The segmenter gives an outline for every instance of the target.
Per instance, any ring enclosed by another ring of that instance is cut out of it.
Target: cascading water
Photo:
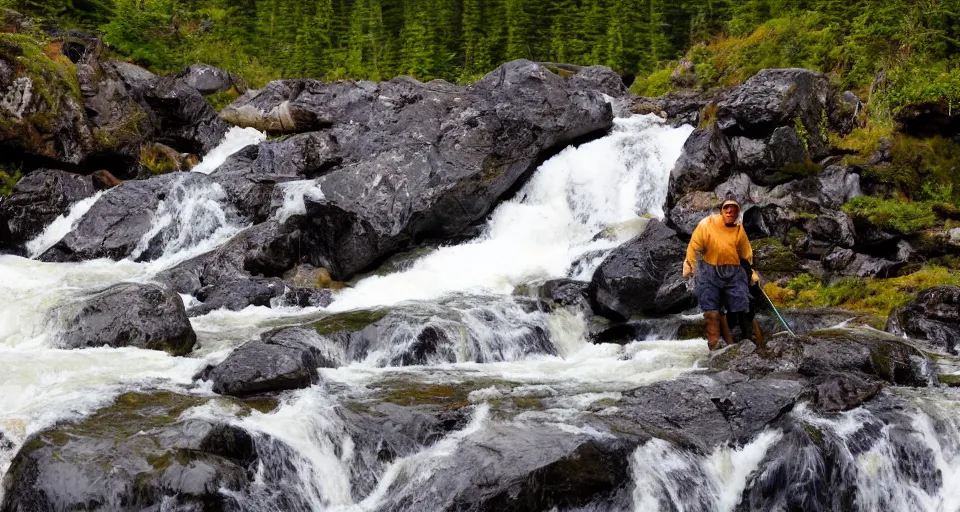
[[[162,390],[212,397],[210,385],[194,383],[193,376],[206,365],[221,361],[231,350],[269,330],[359,309],[382,311],[378,335],[359,334],[324,353],[340,367],[321,369],[320,384],[282,395],[280,406],[269,412],[250,411],[238,417],[236,407],[214,402],[188,409],[180,417],[232,423],[253,434],[258,457],[251,484],[242,491],[220,490],[238,510],[340,511],[469,509],[470,499],[501,500],[484,489],[511,488],[511,499],[525,499],[521,483],[537,474],[547,486],[551,456],[609,448],[619,412],[635,390],[689,373],[707,351],[702,340],[648,340],[619,345],[587,343],[585,317],[568,309],[545,311],[511,295],[516,287],[564,277],[587,279],[608,252],[641,230],[646,216],[661,217],[669,173],[691,128],[670,128],[651,115],[618,120],[611,135],[562,152],[541,166],[515,197],[492,212],[481,236],[464,244],[439,248],[414,261],[405,271],[366,278],[340,293],[326,310],[250,307],[241,311],[216,311],[191,320],[200,345],[189,358],[133,348],[55,349],[57,327],[50,314],[64,301],[121,281],[148,282],[159,272],[223,243],[242,228],[219,186],[175,187],[154,213],[154,223],[134,255],[149,262],[95,260],[76,264],[53,264],[0,255],[0,290],[8,300],[0,308],[0,359],[8,369],[0,381],[0,474],[6,472],[16,451],[30,435],[59,421],[86,417],[126,390]],[[597,473],[621,473],[629,485],[563,510],[712,511],[797,510],[797,502],[818,509],[796,496],[816,494],[822,467],[833,463],[836,481],[851,486],[846,510],[918,510],[944,512],[960,510],[960,447],[957,397],[948,394],[935,400],[919,396],[913,411],[859,409],[825,418],[801,407],[783,414],[783,422],[740,444],[698,449],[655,438],[642,440],[620,458],[625,466],[590,468]],[[321,195],[311,180],[282,185],[283,204],[273,205],[276,220],[303,213],[303,195]],[[251,131],[234,130],[196,171],[209,174],[233,152],[264,139]],[[29,246],[37,255],[64,235],[97,198],[76,205]],[[887,416],[910,414],[909,432],[893,434]],[[916,454],[933,455],[935,472],[910,464]]]

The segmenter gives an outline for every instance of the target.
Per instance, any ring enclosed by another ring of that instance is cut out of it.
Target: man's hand
[[[694,273],[694,269],[693,268],[688,262],[684,261],[682,268],[682,277],[685,279],[689,276]]]
[[[760,277],[757,271],[753,269],[751,277],[750,278],[750,283],[751,285],[755,285],[759,283],[760,279]]]

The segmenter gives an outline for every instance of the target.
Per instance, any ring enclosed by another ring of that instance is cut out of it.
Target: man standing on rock
[[[721,322],[720,308],[725,305],[728,313],[748,313],[750,305],[749,284],[759,280],[757,273],[751,270],[749,279],[741,261],[753,265],[753,255],[750,243],[743,227],[739,221],[740,206],[736,199],[728,198],[720,205],[721,212],[704,218],[694,231],[688,246],[682,272],[684,278],[696,274],[696,293],[706,324],[708,346],[711,351],[718,349],[722,325],[726,342],[732,344],[732,336],[725,322]],[[754,321],[754,338],[759,341],[759,334]],[[742,325],[743,335],[748,336],[747,327]],[[701,260],[699,269],[697,263],[698,255]]]

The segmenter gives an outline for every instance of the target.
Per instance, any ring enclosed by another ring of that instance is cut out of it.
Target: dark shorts
[[[749,310],[750,295],[747,274],[740,265],[724,265],[716,266],[700,261],[696,274],[696,294],[700,308],[704,311],[717,311],[724,309],[728,312],[745,312]]]

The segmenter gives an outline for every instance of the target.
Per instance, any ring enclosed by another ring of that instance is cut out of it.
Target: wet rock
[[[284,282],[289,286],[293,287],[323,289],[326,288],[338,289],[343,288],[344,284],[333,280],[327,270],[323,268],[316,268],[306,264],[302,264],[295,267],[283,275]]]
[[[212,179],[221,184],[241,213],[257,222],[263,222],[277,208],[282,205],[283,194],[274,194],[278,183],[316,177],[328,171],[340,162],[337,143],[329,134],[320,132],[309,132],[288,137],[278,141],[269,141],[247,147],[232,155],[211,174]]]
[[[879,331],[860,329],[829,329],[793,337],[782,334],[767,340],[767,353],[759,353],[751,343],[743,342],[730,347],[710,360],[710,367],[717,370],[730,370],[754,377],[777,373],[795,372],[807,377],[824,377],[835,373],[853,374],[872,382],[885,382],[898,385],[926,387],[937,380],[929,357],[902,340]]]
[[[598,91],[614,98],[620,98],[630,94],[620,75],[608,67],[596,65],[584,67],[571,76],[567,77],[567,81],[571,87],[576,89]]]
[[[688,236],[692,234],[698,224],[706,217],[719,211],[719,205],[723,202],[716,194],[709,192],[693,191],[682,196],[668,213],[667,222],[670,227]]]
[[[675,126],[686,124],[696,126],[700,123],[701,113],[706,107],[717,101],[718,96],[693,90],[683,90],[679,91],[672,91],[660,97],[647,99],[660,107],[666,114],[667,119]]]
[[[835,247],[848,248],[854,247],[856,239],[855,229],[852,219],[843,211],[825,211],[803,223],[803,230],[807,235],[806,239],[797,247],[797,252],[804,256],[813,257],[827,256]]]
[[[188,408],[202,404],[209,400],[165,392],[153,394],[128,393],[120,396],[114,404],[75,424],[60,423],[31,436],[14,459],[3,483],[4,497],[0,510],[11,512],[30,510],[66,511],[91,508],[153,510],[167,509],[184,510],[232,509],[238,504],[230,495],[252,484],[250,471],[259,459],[253,441],[247,433],[237,427],[200,420],[177,421],[178,416]]]
[[[344,280],[390,254],[425,239],[454,237],[483,217],[497,201],[546,156],[583,137],[593,137],[612,126],[612,111],[599,92],[575,89],[567,80],[528,60],[507,63],[472,85],[463,88],[435,80],[428,87],[407,77],[384,82],[345,82],[324,83],[308,80],[273,82],[256,94],[250,93],[222,111],[225,118],[236,123],[284,133],[303,133],[327,127],[339,146],[340,165],[316,179],[323,198],[306,198],[301,251],[307,263],[328,269],[336,280]]]
[[[316,370],[322,363],[318,357],[319,351],[308,336],[309,331],[285,329],[280,331],[264,334],[261,340],[249,342],[236,349],[222,362],[211,370],[207,378],[213,382],[213,389],[216,393],[235,396],[242,396],[308,387],[319,382],[319,375]]]
[[[26,243],[42,233],[45,227],[58,217],[67,213],[72,205],[81,200],[95,193],[91,178],[56,170],[39,170],[28,174],[18,181],[11,195],[0,203],[0,247],[6,246],[22,254]]]
[[[163,245],[170,240],[177,240],[185,230],[195,229],[199,225],[204,225],[205,230],[195,231],[194,236],[210,235],[220,224],[220,216],[216,213],[200,207],[193,212],[201,217],[190,219],[178,217],[157,232],[151,232],[161,202],[165,202],[168,213],[175,205],[189,200],[191,194],[197,194],[206,191],[212,196],[223,195],[222,189],[218,190],[205,175],[194,173],[174,173],[145,180],[125,181],[104,194],[77,223],[75,228],[53,247],[40,257],[45,261],[78,261],[105,257],[118,260],[137,254],[141,260],[151,260],[162,254]],[[228,221],[238,222],[227,207],[224,218]],[[144,241],[148,231],[153,235]]]
[[[552,308],[539,300],[515,297],[512,302],[491,302],[466,299],[427,304],[396,306],[391,309],[361,310],[335,314],[309,324],[316,332],[342,347],[347,361],[360,361],[379,366],[406,366],[470,361],[480,363],[519,360],[534,354],[555,355],[558,351],[549,338],[544,312]]]
[[[904,266],[903,262],[892,261],[857,253],[852,250],[837,247],[823,258],[824,268],[838,273],[845,276],[862,277],[896,277]]]
[[[590,287],[591,298],[597,311],[616,320],[625,320],[636,314],[650,313],[661,314],[681,311],[693,305],[693,295],[679,288],[683,283],[680,277],[681,266],[686,250],[686,243],[680,240],[677,233],[659,221],[651,221],[642,234],[614,250],[597,270],[593,277]]]
[[[680,197],[689,192],[709,190],[724,182],[729,177],[734,164],[734,159],[728,139],[720,130],[713,128],[695,130],[685,142],[681,155],[671,172],[668,199],[668,206],[672,207]]]
[[[750,439],[795,403],[804,393],[805,387],[802,381],[786,376],[782,378],[767,376],[760,379],[749,379],[744,375],[731,372],[723,372],[715,374],[687,376],[642,387],[624,394],[624,398],[618,405],[623,411],[620,417],[659,437],[669,439],[681,445],[692,446],[707,450],[727,440]]]
[[[607,438],[570,433],[552,426],[493,424],[459,444],[456,457],[431,474],[431,479],[424,483],[403,485],[390,500],[382,505],[382,510],[408,509],[415,503],[434,503],[439,510],[505,510],[510,511],[564,509],[584,506],[596,500],[605,498],[629,482],[628,459],[634,444]]]
[[[149,86],[140,87],[137,91],[154,116],[157,128],[155,141],[168,145],[183,153],[206,154],[220,143],[229,126],[217,113],[198,91],[175,77],[165,77],[157,80]]]
[[[957,355],[960,342],[960,286],[940,286],[925,289],[912,301],[905,306],[892,311],[885,330],[898,335],[905,335],[914,340],[924,342],[924,346],[936,352],[947,353]]]
[[[306,288],[288,288],[286,292],[280,298],[280,305],[298,307],[304,308],[309,307],[325,307],[329,305],[333,302],[333,296],[331,290],[326,289]]]
[[[137,86],[146,83],[152,84],[156,79],[155,75],[131,64],[100,60],[100,55],[90,54],[77,64],[78,79],[85,109],[93,135],[95,147],[87,162],[88,166],[107,169],[126,179],[135,178],[142,145],[154,136],[156,127],[150,116],[149,108],[139,100],[135,92]]]
[[[882,328],[885,323],[885,319],[874,315],[830,308],[808,308],[788,309],[784,308],[778,310],[790,326],[794,333],[800,334],[837,327],[861,327],[866,326],[874,328]],[[770,334],[785,330],[773,313],[769,311],[763,311],[758,314],[758,318],[762,331]],[[762,309],[766,309],[767,305],[762,305]]]
[[[157,280],[170,286],[179,293],[194,295],[203,287],[216,285],[254,276],[278,277],[297,263],[294,259],[298,242],[299,232],[288,224],[280,224],[274,221],[268,221],[245,229],[217,248],[180,264],[157,275]]]
[[[860,406],[877,395],[883,387],[879,382],[872,382],[853,374],[838,373],[820,377],[815,383],[815,396],[813,404],[816,409],[825,412],[830,413],[850,410]]]
[[[565,306],[574,306],[589,309],[589,301],[588,292],[589,282],[579,281],[568,279],[557,279],[545,282],[540,288],[539,293],[540,297],[558,305]]]
[[[763,137],[780,127],[802,128],[806,147],[811,159],[818,160],[827,155],[829,151],[827,136],[828,118],[838,97],[825,75],[805,69],[763,69],[717,103],[716,126],[728,135],[741,135],[755,137]]]
[[[196,293],[196,298],[203,303],[193,307],[188,311],[190,317],[203,315],[218,309],[226,309],[232,311],[238,311],[250,306],[271,307],[271,300],[281,298],[286,292],[284,282],[278,278],[239,278],[241,279],[225,280],[200,288]]]
[[[154,350],[162,350],[175,355],[185,355],[191,351],[196,341],[196,336],[191,326],[181,299],[177,294],[154,285],[122,283],[78,300],[61,308],[56,313],[63,326],[60,343],[64,348],[84,348],[101,346],[122,347],[129,346]]]
[[[198,91],[201,95],[206,96],[236,88],[241,93],[246,92],[246,88],[241,78],[231,72],[209,65],[201,63],[197,63],[186,67],[176,74],[175,77],[181,80],[188,86]]]

